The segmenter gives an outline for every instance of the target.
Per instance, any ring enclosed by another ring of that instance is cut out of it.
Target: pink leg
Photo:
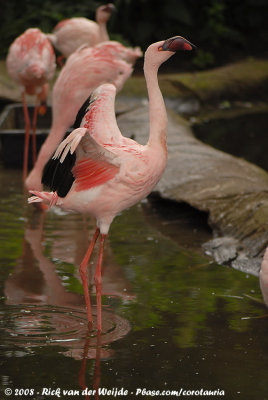
[[[97,336],[96,354],[96,358],[94,371],[93,380],[93,387],[96,391],[96,395],[95,399],[98,400],[99,398],[98,390],[99,392],[101,374],[100,367],[100,360],[101,342],[101,333],[102,332],[98,331]]]
[[[86,304],[88,319],[89,324],[91,325],[92,323],[92,314],[90,300],[88,285],[87,274],[87,269],[88,263],[94,248],[96,241],[98,238],[100,232],[98,228],[97,228],[87,251],[83,259],[79,270],[82,281],[84,292],[84,293]]]
[[[104,244],[105,239],[107,235],[103,234],[101,234],[100,244],[99,251],[97,266],[94,278],[96,287],[97,301],[97,328],[100,333],[102,329],[101,306],[102,284],[101,269],[103,256]]]
[[[96,390],[96,394],[94,397],[95,400],[99,399],[98,390],[100,386],[100,363],[101,341],[101,332],[97,332],[96,354],[96,359],[93,378],[93,382],[92,387]],[[92,337],[88,337],[90,338],[87,338],[84,346],[83,359],[81,365],[81,367],[79,373],[79,379],[78,377],[80,387],[84,390],[87,388],[85,376],[86,370],[86,365],[89,347],[90,342]],[[90,398],[87,394],[85,397],[86,400],[90,400]]]
[[[23,171],[23,180],[25,180],[27,175],[28,161],[29,142],[30,130],[30,121],[28,109],[26,102],[25,95],[25,93],[22,94],[23,108],[24,112],[25,132],[24,151]]]
[[[83,391],[84,390],[87,388],[85,376],[88,351],[91,338],[86,338],[85,344],[84,347],[83,357],[80,370],[79,372],[78,379],[79,384]],[[90,400],[90,398],[87,394],[85,397],[86,400]]]
[[[32,155],[33,165],[35,165],[36,161],[36,153],[37,155],[36,146],[36,134],[37,120],[37,116],[39,108],[39,97],[37,94],[36,98],[36,102],[34,110],[32,125]]]

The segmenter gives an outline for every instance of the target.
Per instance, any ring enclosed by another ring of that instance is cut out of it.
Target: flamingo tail
[[[38,202],[43,202],[51,207],[57,204],[58,196],[56,192],[46,192],[34,191],[30,191],[31,195],[32,194],[34,195],[28,198],[28,203],[30,204]]]

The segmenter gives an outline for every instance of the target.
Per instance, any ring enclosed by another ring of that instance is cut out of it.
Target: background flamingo
[[[116,7],[110,3],[109,4],[98,7],[96,11],[96,22],[93,21],[86,18],[81,17],[66,19],[58,23],[55,27],[52,34],[47,34],[48,38],[57,50],[66,58],[79,48],[81,45],[85,44],[91,47],[101,42],[109,40],[109,36],[107,32],[107,23],[110,18],[112,12]]]
[[[260,286],[265,304],[268,306],[268,248],[267,246],[262,262],[260,272]]]
[[[102,83],[113,82],[119,91],[126,80],[131,74],[133,69],[131,64],[142,54],[139,48],[131,49],[124,46],[117,42],[106,42],[100,44],[97,48],[82,47],[69,57],[64,67],[61,71],[54,86],[52,94],[52,125],[50,133],[43,145],[39,153],[36,164],[27,178],[25,183],[27,188],[33,190],[42,190],[41,178],[43,169],[46,163],[53,154],[57,146],[63,138],[67,130],[74,122],[76,114],[81,106],[87,98],[89,93]]]
[[[125,61],[129,63],[134,64],[138,58],[142,57],[143,54],[140,47],[137,46],[133,48],[124,46],[124,45],[117,41],[104,41],[95,46],[95,49],[102,49],[102,51],[105,51],[106,55],[112,57],[116,57]]]
[[[56,68],[54,51],[49,41],[43,33],[38,28],[32,28],[27,30],[14,41],[10,46],[6,62],[8,74],[21,86],[23,106],[24,110],[25,128],[24,160],[23,169],[23,178],[25,179],[27,175],[28,153],[29,143],[30,127],[31,127],[28,109],[26,103],[25,94],[36,95],[36,101],[32,123],[33,137],[33,163],[36,159],[36,138],[35,138],[37,119],[37,113],[40,102],[45,102],[48,94],[48,81],[52,79]]]
[[[166,134],[167,126],[167,115],[162,95],[158,83],[157,75],[159,66],[173,55],[177,50],[192,50],[192,45],[180,35],[167,40],[155,43],[149,46],[145,54],[144,72],[147,85],[149,100],[150,130],[148,143],[144,146],[139,144],[133,140],[122,136],[116,122],[114,106],[116,91],[115,85],[109,84],[104,84],[97,88],[77,116],[76,125],[78,125],[85,112],[80,128],[75,129],[59,146],[53,157],[46,166],[43,177],[44,183],[48,185],[53,192],[43,192],[31,191],[35,195],[29,199],[29,203],[43,201],[51,205],[57,205],[65,209],[91,214],[96,218],[97,227],[91,243],[85,256],[80,266],[80,272],[84,290],[87,309],[88,321],[92,324],[92,315],[87,280],[87,266],[96,242],[100,234],[100,244],[95,279],[97,298],[97,328],[101,332],[101,293],[102,287],[101,270],[104,242],[114,217],[124,209],[135,204],[148,195],[159,180],[165,168],[167,159]]]

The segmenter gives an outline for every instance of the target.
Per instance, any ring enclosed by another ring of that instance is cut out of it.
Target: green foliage
[[[240,55],[263,54],[263,49],[267,49],[268,39],[266,17],[268,9],[267,0],[247,0],[243,1],[219,0],[170,0],[163,1],[153,0],[114,0],[117,10],[109,22],[109,31],[112,38],[121,40],[125,43],[142,46],[143,51],[152,42],[167,38],[178,34],[186,37],[198,46],[199,50],[193,62],[195,66],[202,69],[217,64],[228,61]],[[77,2],[70,0],[26,0],[22,2],[18,0],[2,0],[2,12],[0,16],[0,29],[1,45],[0,56],[5,57],[9,46],[15,38],[28,28],[36,26],[45,32],[50,32],[59,20],[70,17],[83,16],[94,19],[96,7],[106,1],[84,0]],[[189,60],[185,66],[189,65]]]
[[[70,0],[59,0],[56,2],[52,0],[27,0],[23,1],[17,0],[9,0],[3,2],[1,15],[0,16],[0,29],[1,45],[0,56],[5,56],[9,47],[13,40],[27,29],[31,27],[38,27],[44,32],[51,32],[56,23],[63,19],[78,16],[83,16],[94,19],[96,7],[101,3],[93,0],[90,1],[74,2]]]
[[[210,67],[214,65],[215,59],[214,55],[210,52],[202,50],[203,49],[198,49],[194,58],[193,59],[193,64],[199,68],[202,69],[206,69],[204,68]]]

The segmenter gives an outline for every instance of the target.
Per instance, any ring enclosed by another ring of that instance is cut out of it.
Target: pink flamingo
[[[149,46],[145,54],[144,71],[148,91],[149,101],[150,133],[148,143],[144,146],[131,139],[122,136],[116,122],[114,107],[116,88],[111,84],[104,84],[97,88],[90,97],[86,105],[78,112],[77,125],[85,113],[80,127],[74,130],[59,146],[44,171],[43,180],[50,187],[53,192],[43,192],[31,191],[35,196],[29,197],[29,203],[43,201],[51,205],[57,205],[64,209],[76,211],[83,213],[89,213],[95,217],[97,222],[97,227],[90,245],[80,267],[80,272],[84,290],[89,324],[92,324],[92,317],[90,300],[87,282],[87,266],[96,242],[100,234],[100,245],[96,270],[94,278],[96,287],[97,301],[97,329],[101,332],[101,296],[102,284],[101,271],[104,243],[111,224],[116,215],[126,208],[135,204],[147,196],[159,180],[164,171],[167,160],[166,134],[167,128],[167,118],[165,106],[158,82],[157,75],[159,66],[173,55],[177,50],[191,50],[193,45],[182,37],[177,36],[164,41],[160,41]]]
[[[41,178],[43,169],[46,163],[53,154],[56,148],[65,135],[67,129],[74,123],[76,114],[81,106],[87,98],[89,93],[102,83],[111,82],[115,84],[118,90],[122,89],[123,84],[133,71],[132,64],[141,54],[140,50],[128,48],[117,42],[105,42],[94,48],[83,46],[71,55],[68,59],[64,67],[61,71],[54,86],[52,94],[52,125],[49,136],[43,144],[34,167],[27,178],[25,184],[28,190],[42,190]]]
[[[41,114],[45,114],[45,106],[39,108],[39,104],[46,101],[48,93],[48,83],[53,77],[56,67],[54,50],[46,36],[38,28],[30,28],[17,38],[10,46],[6,62],[7,66],[7,70],[10,77],[22,87],[22,97],[24,113],[25,127],[24,159],[23,170],[23,178],[25,179],[27,175],[28,156],[30,127],[30,121],[28,107],[27,109],[25,94],[36,95],[36,101],[32,124],[33,136],[32,140],[33,152],[33,164],[36,160],[36,133],[37,115],[38,109]]]
[[[143,54],[140,47],[137,46],[133,48],[124,46],[124,45],[119,42],[115,41],[105,41],[100,43],[95,46],[95,49],[101,49],[105,52],[107,56],[120,58],[121,59],[131,64],[134,64],[138,58],[142,57]]]
[[[110,18],[112,12],[116,7],[110,3],[109,4],[98,7],[96,13],[96,22],[93,21],[86,18],[81,17],[66,19],[59,22],[55,27],[52,34],[47,34],[48,38],[57,50],[62,54],[62,58],[67,58],[82,45],[85,44],[92,47],[101,42],[109,40],[106,24]]]
[[[265,251],[261,266],[260,273],[260,286],[263,296],[264,301],[267,306],[268,306],[268,246]]]

